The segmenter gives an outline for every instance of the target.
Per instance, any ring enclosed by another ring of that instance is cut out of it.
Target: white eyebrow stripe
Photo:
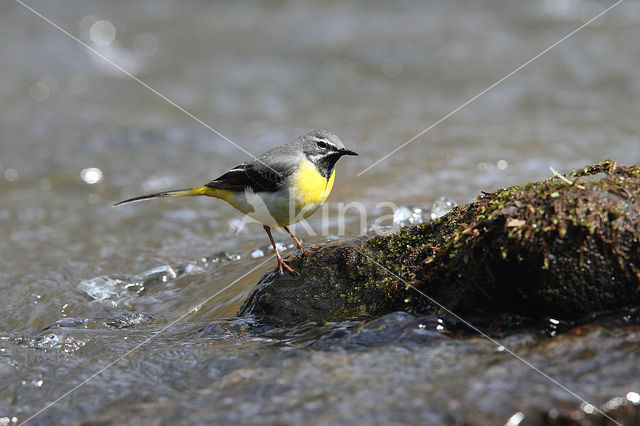
[[[317,142],[325,142],[331,144],[332,144],[328,139],[324,138],[319,138],[314,136],[310,136],[309,138]]]
[[[323,142],[327,144],[330,147],[336,150],[339,148],[334,144],[334,143],[327,139],[320,138],[313,136],[309,136],[309,138],[317,142]]]

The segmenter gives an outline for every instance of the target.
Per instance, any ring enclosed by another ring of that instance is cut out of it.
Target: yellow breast
[[[299,163],[297,172],[293,175],[292,187],[294,198],[296,201],[297,209],[303,210],[303,217],[307,217],[317,210],[327,198],[331,191],[334,182],[335,174],[335,170],[328,179],[322,176],[318,171],[315,165],[305,158]]]

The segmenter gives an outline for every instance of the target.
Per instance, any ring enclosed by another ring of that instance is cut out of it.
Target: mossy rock
[[[607,161],[567,175],[565,180],[555,177],[486,194],[469,204],[457,207],[448,214],[435,221],[405,228],[392,235],[342,240],[311,249],[305,257],[291,262],[301,275],[269,273],[260,281],[240,310],[239,315],[255,315],[268,322],[297,323],[312,321],[335,321],[361,316],[377,316],[396,311],[424,314],[434,313],[440,309],[434,300],[462,317],[482,321],[503,314],[576,320],[598,313],[640,304],[640,169],[636,167],[616,167],[615,163]]]

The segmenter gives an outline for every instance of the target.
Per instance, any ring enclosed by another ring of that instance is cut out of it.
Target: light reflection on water
[[[422,219],[441,196],[464,204],[481,192],[550,176],[549,165],[561,172],[610,158],[629,165],[640,160],[637,68],[640,6],[628,1],[364,175],[356,174],[593,16],[606,5],[584,0],[527,2],[526,6],[509,2],[297,3],[223,3],[131,2],[121,5],[32,3],[34,7],[254,154],[317,128],[331,129],[361,156],[339,164],[337,182],[329,203],[362,201],[376,217],[376,204],[387,200],[407,208],[398,214],[408,221]],[[246,159],[244,154],[127,78],[18,5],[5,2],[0,6],[0,56],[0,105],[0,295],[4,301],[0,325],[4,366],[0,371],[7,390],[0,391],[0,403],[23,418],[102,365],[107,363],[271,255],[265,236],[253,228],[237,233],[237,212],[221,202],[200,199],[164,200],[114,210],[112,203],[143,192],[204,183]],[[187,388],[218,413],[233,413],[222,401],[229,396],[233,407],[246,419],[252,408],[244,400],[279,406],[282,417],[273,421],[336,420],[321,410],[346,399],[345,409],[373,422],[431,420],[435,423],[449,420],[442,408],[463,420],[485,400],[484,420],[503,424],[522,408],[514,394],[541,406],[579,407],[565,395],[547,392],[550,386],[483,342],[419,336],[418,343],[402,344],[402,332],[410,342],[415,330],[400,319],[387,335],[351,324],[258,332],[246,320],[214,321],[234,315],[243,298],[265,270],[259,270],[140,352],[91,384],[67,406],[112,416],[105,400],[156,401],[159,395],[185,405],[182,393]],[[559,340],[552,355],[528,347],[533,339],[527,333],[513,337],[554,375],[592,397],[617,395],[636,405],[635,358],[597,352],[582,365],[605,390],[599,393],[553,360],[580,355]],[[122,294],[116,284],[117,306],[95,300],[84,284],[119,276],[142,293]],[[637,343],[623,332],[579,340],[584,352],[605,342],[622,350]],[[143,286],[147,273],[163,265],[202,268]],[[378,407],[397,406],[395,421]],[[54,409],[49,420],[69,420]],[[294,404],[304,407],[302,419],[295,416]],[[310,218],[314,229],[321,229],[319,216]],[[267,398],[272,386],[280,399]],[[347,223],[347,232],[357,232],[357,225]],[[362,337],[369,332],[377,346]]]

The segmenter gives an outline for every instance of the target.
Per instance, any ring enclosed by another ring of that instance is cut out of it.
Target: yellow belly
[[[320,174],[314,164],[305,158],[299,163],[298,170],[292,178],[292,189],[297,209],[301,212],[299,221],[311,215],[322,205],[329,195],[332,189],[335,177],[335,170],[328,180]]]

